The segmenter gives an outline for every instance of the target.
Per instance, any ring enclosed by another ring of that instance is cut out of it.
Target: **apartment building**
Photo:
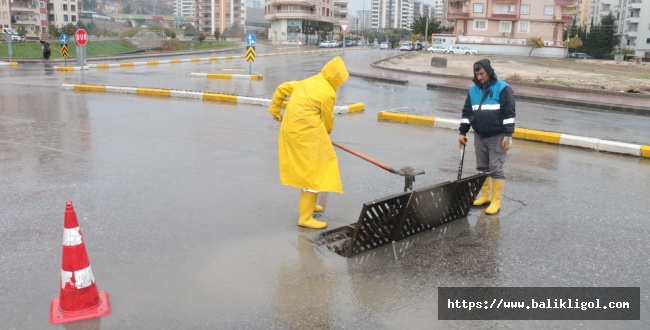
[[[174,12],[174,16],[187,17],[192,17],[192,18],[196,17],[196,0],[174,0],[173,4]]]
[[[443,23],[446,27],[447,19],[446,12],[445,8],[446,2],[445,0],[435,0],[434,3],[433,8],[433,12],[432,17],[436,20]]]
[[[31,38],[39,38],[44,31],[47,31],[47,15],[45,15],[46,6],[46,2],[35,0],[16,0],[12,1],[8,0],[2,0],[0,3],[0,24],[2,27],[9,28],[16,30],[22,27],[27,31],[26,37]],[[46,30],[42,30],[44,26]]]
[[[430,5],[421,1],[414,1],[413,4],[412,8],[413,14],[413,19],[418,19],[421,17],[427,17],[432,18],[433,16],[433,6]]]
[[[626,5],[622,6],[622,13],[625,15],[621,17],[622,27],[622,40],[621,45],[624,47],[634,48],[636,57],[650,57],[650,0],[628,0]]]
[[[573,16],[567,13],[569,6],[574,4],[574,0],[449,0],[447,16],[449,21],[453,21],[455,28],[454,34],[458,37],[458,43],[472,44],[479,52],[511,54],[527,54],[530,48],[524,46],[528,37],[540,37],[544,41],[545,47],[536,53],[541,56],[564,57],[565,48],[563,44],[563,38],[564,28],[572,23]]]
[[[246,8],[243,0],[197,0],[196,5],[196,20],[197,30],[200,32],[212,35],[217,28],[222,32],[227,28],[231,27],[236,21],[242,29],[245,27],[246,12]]]
[[[320,40],[327,39],[338,39],[337,33],[341,31],[341,24],[349,24],[348,15],[348,0],[265,0],[265,18],[272,23],[269,32],[269,38],[275,43],[280,43],[289,40],[297,40],[305,44],[317,44]]]

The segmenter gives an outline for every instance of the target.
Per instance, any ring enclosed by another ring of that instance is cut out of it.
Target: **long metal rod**
[[[457,180],[460,180],[462,176],[462,172],[464,160],[465,150],[465,145],[464,143],[461,152],[461,158],[459,166],[458,175]]]
[[[388,165],[373,159],[351,149],[336,142],[332,141],[332,143],[334,146],[365,160],[375,165],[392,173],[397,174],[398,174],[397,171]]]

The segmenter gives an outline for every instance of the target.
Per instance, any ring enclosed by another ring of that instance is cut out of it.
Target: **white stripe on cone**
[[[74,285],[78,289],[82,289],[90,286],[95,283],[95,281],[90,265],[88,267],[80,270],[71,272],[63,270],[61,270],[61,286],[64,290],[67,284]],[[73,274],[75,279],[74,284],[72,281]]]
[[[82,238],[79,227],[74,227],[76,228],[72,228],[68,229],[64,228],[63,237],[63,246],[76,246],[82,244]]]

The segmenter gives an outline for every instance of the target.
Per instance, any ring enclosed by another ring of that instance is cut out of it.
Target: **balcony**
[[[555,0],[555,5],[562,6],[567,6],[575,4],[573,0]]]
[[[555,22],[570,23],[573,21],[573,15],[563,14],[564,15],[559,15],[554,17],[554,20]]]
[[[265,19],[269,20],[286,19],[305,19],[316,20],[318,17],[314,11],[298,10],[289,11],[285,10],[271,10],[269,13],[265,14]],[[326,18],[322,21],[332,21]]]
[[[467,18],[470,16],[469,9],[455,10],[450,9],[447,14],[448,19],[462,19]]]
[[[504,20],[508,21],[517,20],[517,14],[491,14],[490,17],[491,19],[498,20]]]
[[[272,1],[266,3],[267,6],[288,5],[301,5],[310,6],[308,5],[314,6],[318,5],[318,0],[272,0]]]

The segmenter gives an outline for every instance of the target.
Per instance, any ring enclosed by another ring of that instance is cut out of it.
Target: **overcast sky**
[[[365,3],[365,10],[370,10],[371,5],[372,1],[370,0],[349,0],[348,3],[348,11],[350,16],[356,16],[358,10],[363,10],[364,8],[364,1]],[[423,2],[427,4],[432,4],[435,2],[432,0],[420,0]]]

